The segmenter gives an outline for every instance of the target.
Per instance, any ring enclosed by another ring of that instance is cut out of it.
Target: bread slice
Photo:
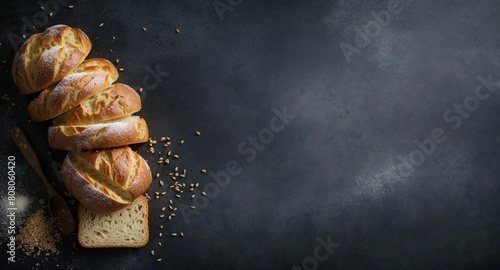
[[[149,130],[147,124],[144,119],[137,116],[127,116],[119,119],[115,119],[99,123],[84,125],[73,125],[51,126],[48,130],[48,141],[51,148],[62,150],[78,150],[97,149],[114,147],[131,144],[147,142],[149,138]]]
[[[135,90],[129,86],[121,83],[117,83],[85,100],[77,106],[52,120],[54,125],[63,125],[88,124],[105,121],[122,117],[133,114],[141,109],[141,99]]]
[[[150,185],[152,180],[151,170],[147,163],[138,153],[133,151],[128,145],[123,147],[109,148],[98,151],[93,150],[89,151],[70,151],[63,162],[61,169],[61,173],[64,185],[70,194],[78,200],[83,207],[95,213],[108,213],[122,209],[128,206],[138,197],[145,192]]]
[[[38,122],[51,119],[75,107],[86,99],[107,88],[119,77],[118,72],[113,64],[107,60],[99,58],[86,60],[71,73],[65,77],[58,83],[45,88],[36,99],[31,102],[28,107],[28,111],[31,118],[34,122]]]
[[[148,201],[142,194],[129,206],[121,210],[112,213],[104,214],[96,214],[88,210],[84,207],[80,205],[78,211],[78,217],[79,221],[78,230],[78,240],[81,246],[87,248],[137,248],[145,246],[148,242],[149,238],[148,211]]]
[[[28,39],[17,52],[13,61],[12,72],[15,84],[20,92],[24,95],[36,92],[60,80],[70,73],[77,66],[82,63],[91,50],[92,45],[87,35],[79,29],[60,24],[48,28],[42,33],[35,34]]]

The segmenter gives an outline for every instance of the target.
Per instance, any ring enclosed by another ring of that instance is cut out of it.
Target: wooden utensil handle
[[[11,135],[23,155],[28,162],[33,168],[49,190],[52,190],[53,188],[49,183],[43,171],[39,160],[31,144],[26,136],[19,126],[14,126],[11,130]]]

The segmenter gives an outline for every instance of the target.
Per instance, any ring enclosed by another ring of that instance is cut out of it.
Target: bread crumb
[[[60,232],[55,228],[54,221],[52,218],[47,219],[44,209],[40,209],[36,212],[27,218],[23,223],[18,237],[21,249],[29,256],[39,256],[44,253],[47,256],[52,253],[58,254],[59,252],[57,249],[56,244],[61,242],[61,237]]]

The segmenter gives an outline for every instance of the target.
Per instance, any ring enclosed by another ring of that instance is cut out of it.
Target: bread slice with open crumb
[[[78,229],[78,240],[81,246],[87,248],[137,248],[145,246],[149,239],[148,210],[148,201],[146,197],[141,195],[130,205],[123,209],[115,212],[104,214],[96,214],[88,210],[82,206],[79,206],[78,213],[79,222]]]

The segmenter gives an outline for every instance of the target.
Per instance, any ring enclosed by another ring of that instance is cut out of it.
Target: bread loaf
[[[152,179],[150,168],[145,160],[128,146],[104,149],[99,151],[73,151],[69,152],[65,159],[61,168],[61,173],[64,184],[69,193],[77,199],[83,207],[95,213],[109,213],[123,208],[129,205],[149,187]]]
[[[104,214],[97,214],[92,212],[80,205],[78,211],[78,240],[81,246],[87,248],[137,248],[145,246],[149,239],[148,208],[148,201],[142,194],[130,205],[123,209],[115,212]]]
[[[60,80],[67,75],[84,60],[91,50],[92,45],[86,34],[79,29],[70,27],[65,25],[56,25],[46,29],[43,33],[37,33],[25,41],[14,57],[12,72],[14,81],[19,91],[24,95],[39,91]]]
[[[88,98],[110,86],[118,77],[118,72],[113,64],[107,60],[99,58],[84,61],[80,66],[76,68],[77,73],[72,73],[65,77],[58,83],[48,87],[41,92],[38,97],[29,104],[28,109],[31,119],[35,122],[45,121],[53,118],[69,110]]]
[[[137,116],[128,116],[123,118],[93,124],[81,125],[73,125],[51,126],[48,130],[48,138],[49,146],[55,149],[64,150],[80,150],[97,149],[113,147],[144,142],[147,142],[149,138],[149,130],[145,120]]]
[[[117,83],[106,89],[85,100],[76,107],[53,119],[53,125],[78,125],[95,123],[123,117],[135,113],[141,109],[141,101],[139,96],[135,90],[125,84]]]

